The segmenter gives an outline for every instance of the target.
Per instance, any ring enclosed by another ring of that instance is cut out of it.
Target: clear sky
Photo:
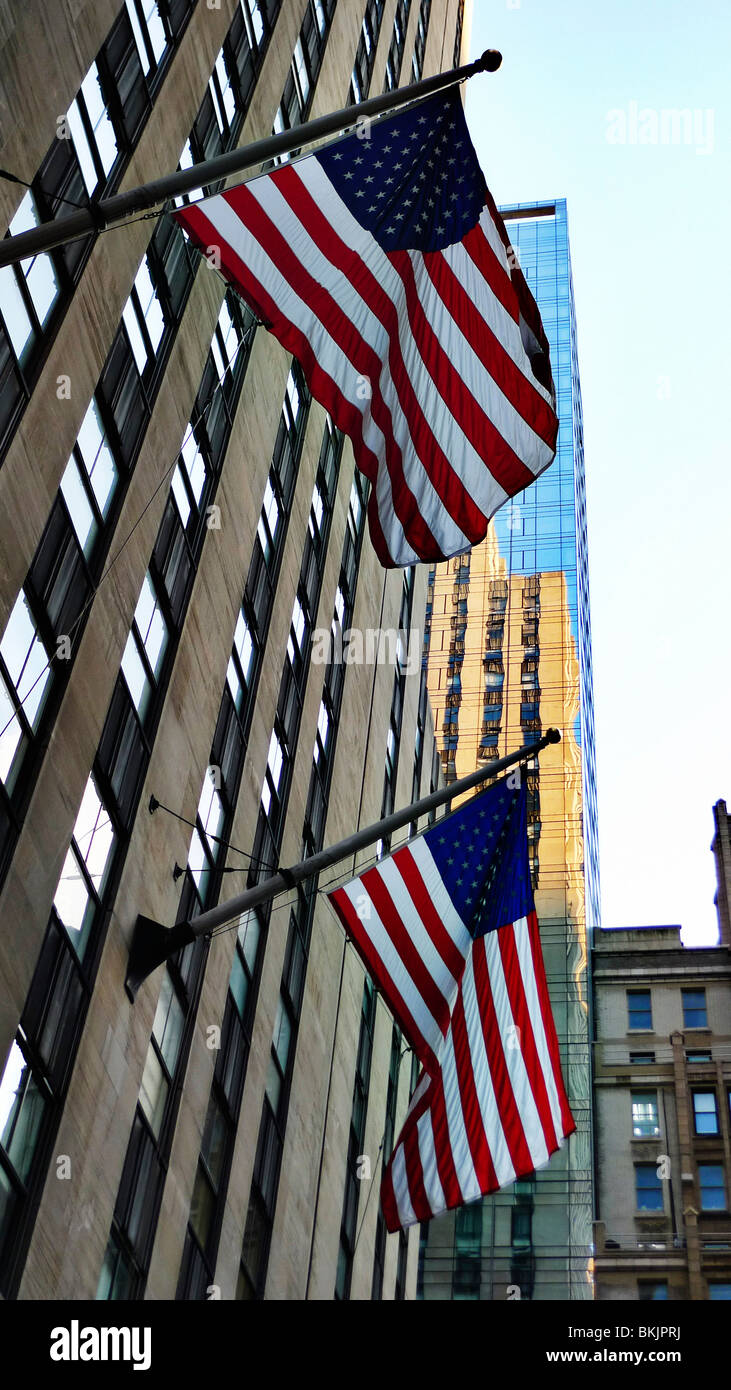
[[[567,198],[584,418],[596,720],[603,926],[681,923],[686,946],[716,941],[712,804],[731,799],[731,618],[729,612],[731,507],[729,427],[731,348],[731,159],[731,0],[518,0],[474,0],[471,56],[490,46],[503,52],[502,68],[468,83],[466,115],[488,185],[498,203]]]

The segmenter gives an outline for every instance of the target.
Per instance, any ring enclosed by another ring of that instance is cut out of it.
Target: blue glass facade
[[[515,204],[501,208],[519,263],[538,305],[549,343],[559,419],[558,447],[554,463],[530,488],[518,495],[510,506],[497,513],[493,525],[510,574],[531,574],[562,569],[565,578],[567,603],[580,669],[580,708],[574,724],[575,739],[582,751],[584,864],[585,868],[587,924],[591,930],[600,925],[600,901],[592,661],[582,403],[578,365],[576,324],[565,199],[551,204]]]
[[[550,346],[560,426],[556,459],[540,479],[497,513],[483,545],[436,568],[431,575],[425,631],[429,687],[445,777],[450,781],[558,726],[563,739],[528,764],[530,858],[548,982],[576,1133],[543,1170],[484,1201],[429,1223],[422,1233],[420,1289],[424,1299],[571,1299],[592,1297],[590,1273],[592,1200],[589,980],[590,933],[600,922],[592,669],[582,415],[566,204],[558,201],[501,208],[519,264],[538,303]]]

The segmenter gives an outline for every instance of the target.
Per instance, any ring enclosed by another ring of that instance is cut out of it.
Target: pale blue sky
[[[730,129],[731,5],[728,0],[692,5],[685,0],[474,0],[471,56],[491,46],[504,54],[501,70],[468,83],[466,114],[484,173],[498,204],[565,196],[568,206],[584,416],[595,691],[603,925],[681,924],[686,945],[716,941],[715,880],[711,850],[713,802],[731,798],[731,624],[728,597],[730,506],[728,425],[731,305],[728,244],[731,225]],[[672,111],[693,113],[673,128]]]

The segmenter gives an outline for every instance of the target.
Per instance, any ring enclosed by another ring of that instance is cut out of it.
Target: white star
[[[342,152],[338,152],[333,156],[334,160],[340,160],[344,157],[343,156]]]
[[[345,178],[346,179],[350,179],[354,178],[354,174],[351,170],[350,172],[346,173]]]
[[[355,165],[359,165],[364,162],[363,161],[362,157],[358,157],[353,161]]]
[[[373,167],[378,168],[379,168],[383,167],[383,163],[379,160],[374,163]]]

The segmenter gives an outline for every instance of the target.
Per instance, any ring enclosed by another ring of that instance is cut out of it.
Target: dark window
[[[668,1286],[667,1281],[654,1281],[638,1280],[638,1297],[639,1301],[664,1301],[668,1299]]]
[[[683,1023],[686,1028],[707,1027],[706,989],[681,989],[683,1012]]]
[[[648,1030],[652,1029],[651,994],[649,990],[627,990],[628,1024],[629,1029],[639,1029]]]
[[[695,1127],[695,1134],[700,1135],[717,1135],[719,1131],[719,1119],[716,1094],[712,1091],[694,1091],[692,1096]]]
[[[725,1211],[726,1201],[723,1168],[721,1164],[699,1164],[698,1169],[701,1211]]]
[[[658,1174],[656,1163],[640,1164],[635,1166],[636,1189],[637,1207],[638,1211],[663,1211],[664,1207],[662,1181]]]
[[[657,1092],[632,1092],[631,1096],[632,1118],[632,1133],[634,1138],[645,1138],[658,1136],[660,1132],[658,1116]]]

